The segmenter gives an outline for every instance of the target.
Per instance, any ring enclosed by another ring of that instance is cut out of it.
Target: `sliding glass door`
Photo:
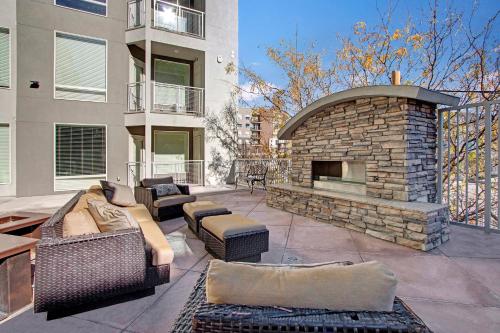
[[[155,166],[154,171],[156,175],[167,175],[177,173],[185,173],[186,171],[184,162],[189,160],[189,132],[179,131],[154,131],[154,162]]]
[[[186,86],[191,86],[191,65],[186,63],[181,63],[160,59],[155,59],[154,65],[155,87],[155,108],[168,111],[185,111],[187,101],[186,94]]]

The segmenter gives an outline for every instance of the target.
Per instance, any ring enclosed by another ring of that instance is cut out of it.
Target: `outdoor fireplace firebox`
[[[361,161],[312,161],[312,184],[314,188],[328,190],[366,195],[366,169],[365,162]]]

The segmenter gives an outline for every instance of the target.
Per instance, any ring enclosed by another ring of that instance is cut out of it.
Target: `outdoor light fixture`
[[[40,87],[39,81],[30,81],[30,88],[37,89]]]

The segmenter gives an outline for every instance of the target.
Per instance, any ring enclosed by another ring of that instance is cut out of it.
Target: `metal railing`
[[[154,4],[153,27],[160,28],[179,33],[187,34],[195,37],[204,38],[205,35],[204,30],[204,23],[205,13],[197,10],[175,4],[162,0],[154,0]]]
[[[127,17],[128,15],[127,24],[127,28],[130,29],[145,26],[145,0],[128,0],[128,8]]]
[[[159,112],[171,112],[189,114],[202,117],[204,114],[204,89],[201,88],[161,83],[155,82],[154,87],[153,110]]]
[[[128,100],[128,112],[145,112],[145,82],[137,82],[135,83],[131,83],[127,85],[128,94],[127,92]]]
[[[437,201],[448,205],[450,210],[450,221],[457,224],[482,228],[487,232],[494,231],[500,231],[499,225],[500,209],[500,176],[500,142],[499,138],[500,118],[500,100],[497,100],[448,108],[438,109],[438,118],[437,159],[438,160]]]
[[[236,185],[246,185],[246,177],[249,170],[254,166],[267,167],[266,183],[267,185],[278,184],[284,184],[291,183],[291,159],[237,159],[235,162],[235,179]]]
[[[143,162],[128,162],[126,163],[127,171],[127,185],[131,187],[139,186],[140,185],[140,181],[145,177],[145,163]]]
[[[188,184],[205,186],[204,177],[204,160],[185,160],[187,161],[171,162],[153,162],[152,167],[152,174],[154,178],[157,178],[171,176],[173,177],[175,183],[182,184]]]

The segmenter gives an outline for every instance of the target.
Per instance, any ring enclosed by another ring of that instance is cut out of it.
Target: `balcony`
[[[145,0],[128,0],[128,9],[127,28],[132,29],[141,27],[145,26]]]
[[[153,27],[187,35],[199,38],[204,38],[205,36],[204,25],[205,13],[201,11],[171,3],[164,0],[154,0]]]
[[[153,85],[153,112],[162,113],[171,113],[188,115],[200,117],[204,117],[204,89],[202,88],[177,85],[156,82]],[[128,102],[127,113],[139,113],[144,112],[146,108],[145,103],[145,98],[146,94],[144,81],[127,84],[128,96]]]

